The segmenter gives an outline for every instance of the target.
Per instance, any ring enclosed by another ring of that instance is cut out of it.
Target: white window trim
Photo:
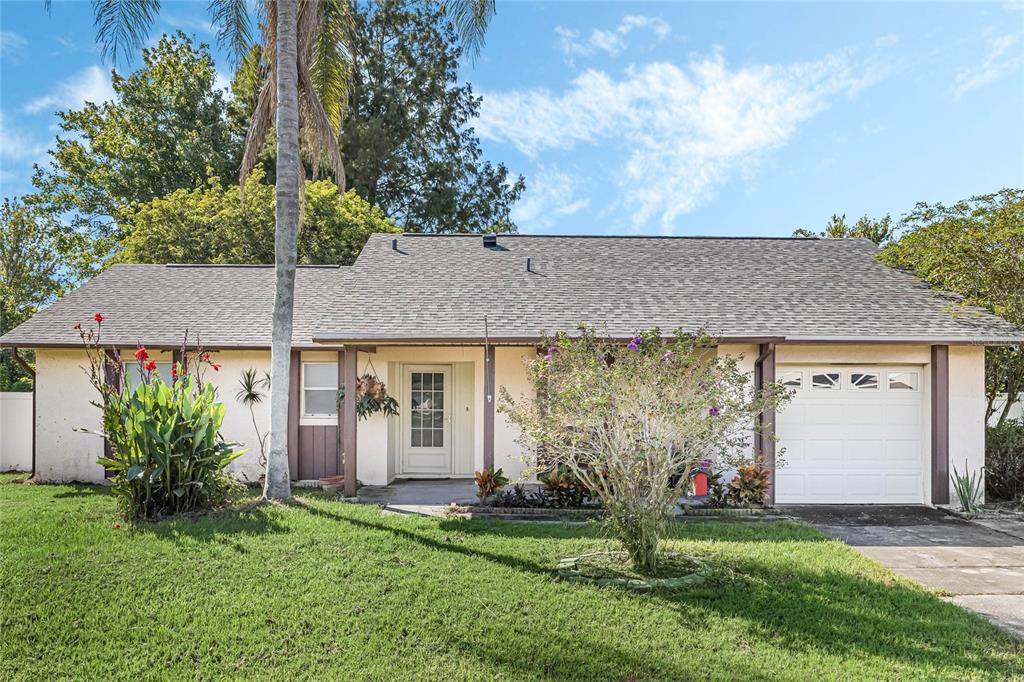
[[[883,378],[881,372],[876,370],[858,370],[850,372],[849,383],[850,390],[857,391],[880,391],[882,387],[882,382]],[[876,379],[876,386],[867,386],[855,384],[853,377],[855,374],[866,375],[874,375]]]
[[[311,388],[307,390],[330,391],[336,396],[338,390],[337,379],[338,363],[334,362],[314,361],[302,361],[300,365],[300,425],[336,425],[338,421],[337,411],[333,415],[317,414],[307,414],[306,403],[305,368],[310,365],[322,365],[334,368],[335,384],[333,388],[327,387]]]
[[[808,389],[812,391],[841,391],[844,385],[843,372],[839,370],[827,369],[825,370],[811,370],[809,373]],[[814,374],[827,375],[836,375],[838,378],[838,383],[830,386],[815,386]]]
[[[777,372],[777,382],[783,385],[788,391],[801,391],[805,389],[804,375],[804,371],[799,369],[794,370],[788,369],[782,369]],[[791,374],[795,375],[799,385],[795,387],[786,385],[784,376],[786,374]]]
[[[922,383],[922,377],[923,373],[917,370],[907,369],[909,370],[900,370],[886,371],[885,376],[885,390],[900,393],[915,393],[920,392]],[[890,383],[890,374],[912,374],[916,376],[916,387],[912,388],[893,388]]]

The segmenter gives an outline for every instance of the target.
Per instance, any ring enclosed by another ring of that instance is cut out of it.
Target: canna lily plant
[[[76,325],[85,347],[89,363],[85,371],[101,398],[93,403],[102,413],[102,431],[79,430],[105,437],[109,447],[98,463],[113,474],[114,490],[126,516],[135,519],[148,519],[211,508],[226,501],[235,485],[225,471],[226,465],[246,452],[236,444],[223,441],[219,433],[224,418],[225,406],[218,401],[214,384],[202,380],[204,367],[219,368],[202,349],[190,351],[183,344],[180,361],[173,364],[169,381],[161,376],[145,347],[141,346],[134,352],[136,368],[131,368],[122,361],[116,349],[101,346],[102,314],[94,317],[97,327],[87,331]],[[137,372],[138,382],[128,382],[129,372]]]

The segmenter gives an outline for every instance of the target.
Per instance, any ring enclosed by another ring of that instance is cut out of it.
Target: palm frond
[[[141,48],[160,9],[160,0],[92,0],[95,21],[97,41],[100,45],[103,58],[110,59],[116,63],[118,59],[127,57],[128,53]]]
[[[218,44],[227,51],[235,63],[241,60],[248,52],[253,42],[252,33],[247,0],[210,0],[209,11],[212,16],[212,21],[217,31]]]
[[[318,150],[326,151],[333,175],[340,192],[344,192],[346,184],[343,161],[336,134],[314,87],[306,64],[300,58],[298,66],[299,84],[300,95],[304,100],[308,113],[305,123]],[[319,151],[313,153],[319,158]]]
[[[347,39],[354,27],[354,21],[349,0],[324,0],[323,11],[319,32],[310,61],[310,76],[315,90],[336,136],[340,133],[341,124],[348,102],[351,62],[351,58],[346,48]]]
[[[484,44],[487,27],[496,10],[495,0],[444,0],[443,4],[446,14],[450,18],[464,48],[471,58],[476,58]]]
[[[243,202],[246,179],[253,168],[270,131],[273,127],[276,108],[276,74],[273,68],[268,70],[266,80],[259,94],[245,142],[243,155],[239,171],[239,179]]]

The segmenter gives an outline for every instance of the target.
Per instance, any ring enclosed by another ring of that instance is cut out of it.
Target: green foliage
[[[523,177],[511,177],[505,165],[486,162],[471,123],[479,114],[480,101],[468,83],[459,84],[460,37],[446,15],[444,4],[387,2],[358,4],[352,50],[356,57],[351,76],[348,109],[344,120],[343,147],[348,185],[409,231],[438,232],[514,231],[509,212],[525,188]]]
[[[986,495],[993,500],[1024,500],[1024,420],[1005,420],[1001,424],[988,427],[986,431],[985,480]]]
[[[997,193],[973,197],[950,206],[920,203],[903,220],[905,233],[881,252],[880,259],[890,265],[910,271],[933,286],[960,294],[966,304],[985,307],[1019,327],[1024,328],[1024,237],[1024,190],[1005,189]],[[1009,393],[1008,406],[1024,391],[1024,349],[1019,348],[991,348],[986,350],[988,417],[992,414],[995,397],[1000,393]],[[999,415],[1000,422],[1007,418],[1008,408]]]
[[[973,517],[977,513],[983,488],[980,471],[971,472],[968,468],[965,460],[965,467],[964,472],[960,472],[954,464],[951,476],[953,487],[959,501],[961,510],[969,517]]]
[[[399,416],[399,405],[396,399],[389,395],[385,384],[374,373],[366,373],[357,379],[356,394],[356,413],[359,420],[363,420],[376,413],[381,413],[387,416]],[[345,385],[341,385],[338,390],[337,397],[337,404],[340,410],[346,395]]]
[[[503,469],[499,468],[496,472],[492,466],[490,469],[479,470],[474,473],[474,477],[477,487],[477,496],[481,503],[485,503],[487,499],[501,491],[509,482],[508,477],[504,475]]]
[[[274,262],[275,188],[264,183],[262,171],[257,169],[247,179],[243,206],[238,185],[223,186],[215,177],[199,190],[179,190],[141,206],[130,218],[134,228],[124,241],[124,249],[118,259],[128,262],[157,263],[247,263],[268,264]],[[298,262],[302,264],[352,264],[371,233],[378,232],[398,232],[399,228],[385,218],[382,212],[365,202],[352,190],[340,196],[332,181],[306,182],[304,222],[298,238]]]
[[[266,447],[269,436],[269,431],[261,431],[255,413],[255,407],[263,402],[266,395],[264,391],[270,389],[270,374],[265,371],[261,377],[254,368],[245,369],[239,378],[239,388],[236,394],[236,400],[246,407],[249,411],[256,438],[260,448],[259,465],[264,470],[266,466]]]
[[[743,506],[756,506],[763,505],[769,488],[769,472],[755,463],[751,463],[739,467],[734,478],[729,482],[727,497],[729,504]]]
[[[582,507],[585,500],[591,497],[591,492],[587,485],[578,477],[574,475],[570,468],[562,466],[542,474],[538,478],[542,483],[545,494],[549,497],[556,508],[577,508]]]
[[[5,198],[0,209],[0,336],[20,324],[64,293],[71,284],[75,273],[91,260],[88,241],[74,230],[62,224],[54,213],[32,201]],[[0,391],[20,391],[31,390],[31,380],[11,356],[13,349],[0,353]]]
[[[196,46],[181,32],[172,37],[164,36],[155,47],[143,50],[143,66],[127,77],[111,73],[115,100],[103,103],[86,103],[81,110],[59,112],[61,131],[48,168],[38,170],[33,181],[44,200],[58,212],[74,214],[73,222],[80,232],[118,239],[130,231],[129,216],[136,206],[179,190],[202,187],[209,177],[231,177],[237,170],[241,153],[241,131],[229,127],[224,93],[215,87],[216,70],[206,45]]]
[[[887,244],[895,237],[897,226],[892,222],[891,217],[887,215],[880,219],[873,219],[863,215],[853,226],[847,224],[845,214],[841,215],[833,214],[824,230],[820,234],[802,227],[793,232],[793,236],[806,238],[819,237],[834,239],[859,238],[869,240],[880,246]]]
[[[599,337],[592,328],[583,324],[576,334],[561,333],[545,341],[546,354],[531,361],[527,369],[536,397],[516,400],[504,389],[501,393],[500,408],[521,431],[520,443],[529,451],[529,466],[568,470],[600,499],[612,531],[628,552],[637,570],[652,572],[656,569],[658,541],[688,479],[689,472],[710,458],[721,463],[740,463],[749,444],[755,416],[764,410],[778,408],[789,397],[785,389],[773,383],[760,392],[751,389],[749,376],[738,368],[736,358],[717,356],[716,341],[705,330],[664,337],[657,328],[635,334],[629,342]]]
[[[111,445],[112,455],[98,460],[107,469],[114,472],[114,488],[127,517],[144,519],[208,509],[226,501],[234,487],[224,468],[243,453],[236,444],[223,442],[218,434],[224,417],[224,405],[217,401],[213,383],[200,384],[192,373],[167,385],[154,370],[130,393],[112,394],[103,409],[103,433]]]

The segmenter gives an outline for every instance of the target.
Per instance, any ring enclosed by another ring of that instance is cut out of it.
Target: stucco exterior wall
[[[955,468],[961,473],[979,471],[985,464],[985,412],[986,406],[984,348],[979,346],[951,346],[949,354],[949,439],[950,475]],[[959,503],[950,481],[950,501],[954,506]]]
[[[737,359],[737,365],[740,370],[747,374],[750,380],[749,386],[753,391],[754,383],[754,368],[759,352],[758,346],[754,344],[722,344],[718,346],[717,352],[720,357],[732,357]],[[754,430],[752,426],[749,435],[749,445],[737,454],[743,458],[752,459],[754,455]],[[723,474],[723,480],[728,481],[735,475],[735,469],[730,469]]]
[[[529,471],[531,463],[523,458],[529,453],[516,441],[521,432],[518,427],[509,422],[507,415],[497,410],[500,405],[501,388],[505,388],[514,400],[531,399],[536,395],[529,380],[526,366],[529,361],[536,357],[536,349],[532,347],[497,347],[495,351],[496,414],[495,419],[495,468],[502,468],[510,480],[536,480],[535,472]]]
[[[240,388],[239,380],[243,371],[253,368],[259,377],[270,370],[270,351],[221,351],[212,354],[212,360],[222,367],[216,372],[208,367],[204,370],[204,379],[214,384],[220,401],[225,405],[225,415],[221,430],[222,437],[227,441],[241,443],[248,451],[230,464],[228,470],[240,480],[254,482],[264,473],[259,463],[259,443],[249,410],[235,398]],[[266,434],[269,428],[269,389],[263,389],[265,399],[253,409],[260,432]]]
[[[37,403],[36,434],[36,479],[45,482],[101,482],[104,478],[103,468],[95,462],[103,453],[103,439],[99,436],[75,431],[78,427],[96,431],[101,429],[101,411],[89,403],[99,398],[82,368],[87,363],[84,351],[73,349],[39,349],[36,354],[36,381]]]
[[[32,462],[32,392],[2,392],[0,396],[0,471],[30,471]]]

